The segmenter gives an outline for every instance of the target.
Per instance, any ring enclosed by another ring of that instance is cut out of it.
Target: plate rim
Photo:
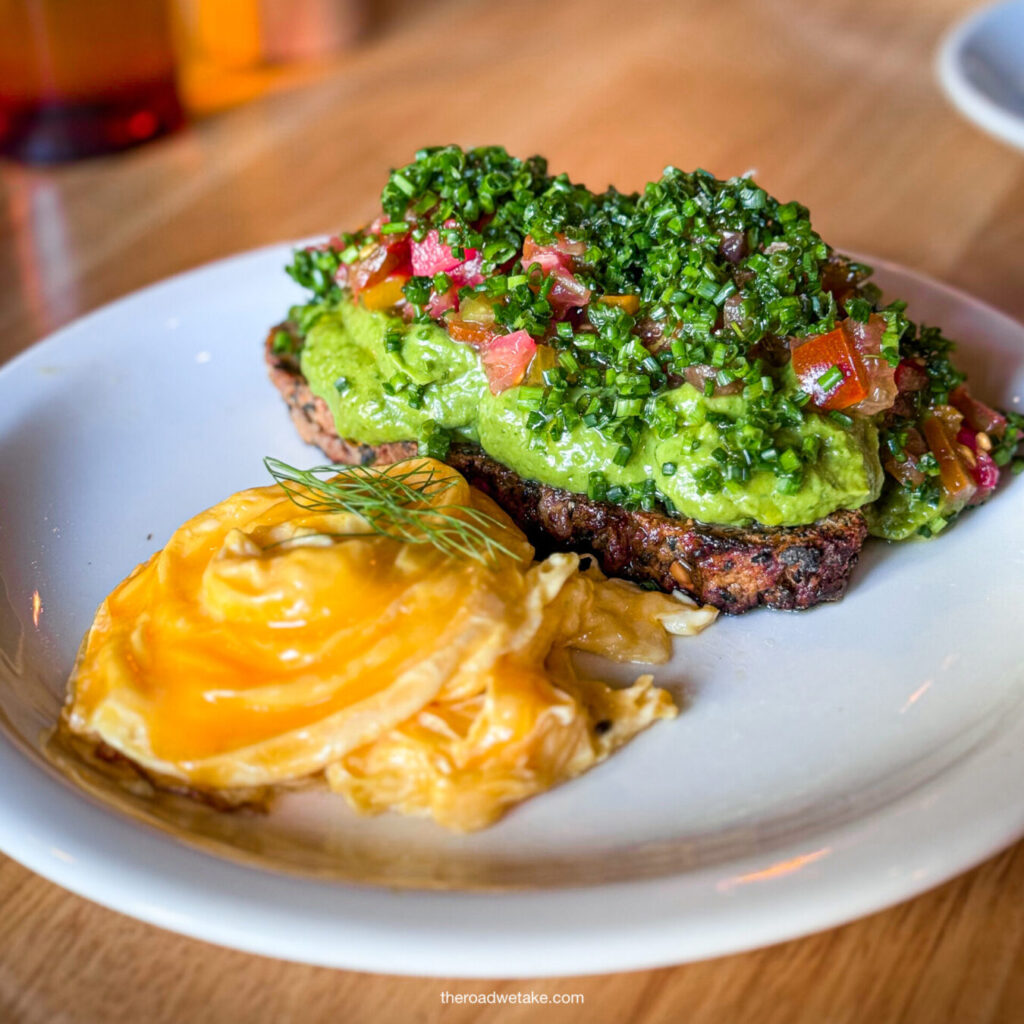
[[[1006,777],[1004,766],[1024,750],[1024,714],[1010,715],[993,740],[890,804],[820,834],[833,837],[827,848],[790,850],[785,841],[765,853],[661,878],[598,886],[489,893],[387,889],[312,880],[226,861],[135,823],[56,777],[0,728],[0,773],[12,783],[0,790],[0,850],[47,879],[87,899],[159,927],[246,952],[326,966],[399,974],[495,978],[581,975],[656,967],[744,951],[826,929],[910,898],[971,867],[1024,836],[1024,792],[1009,795],[996,808],[975,799],[978,782]],[[115,307],[216,268],[301,244],[284,242],[247,250],[182,272],[99,307],[24,350],[0,368],[0,388],[26,363],[44,355]],[[1024,337],[1024,326],[1004,312],[956,288],[898,264],[875,258],[872,265],[908,277],[1001,321]],[[922,839],[943,802],[973,817],[941,853]],[[863,849],[886,826],[899,837],[886,874],[878,878],[878,849],[872,847],[873,866],[863,863]],[[620,907],[611,926],[593,922],[594,902]],[[921,856],[914,866],[902,862],[914,850]],[[550,926],[541,940],[536,926],[542,920]],[[502,932],[492,922],[503,919],[512,927]],[[765,877],[765,871],[789,864],[790,868]],[[804,847],[818,834],[795,841]]]

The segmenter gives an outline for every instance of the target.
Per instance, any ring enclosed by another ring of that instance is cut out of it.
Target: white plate
[[[950,99],[964,115],[995,136],[1019,148],[1024,148],[1024,1],[1010,0],[977,11],[953,27],[940,46],[937,64],[939,79]]]
[[[189,516],[237,489],[265,482],[263,454],[312,465],[318,456],[299,442],[261,364],[261,337],[298,293],[282,272],[286,247],[241,255],[159,284],[83,319],[11,362],[0,378],[0,847],[39,873],[84,896],[158,925],[240,949],[316,963],[395,973],[519,976],[622,970],[713,956],[793,937],[868,913],[934,885],[1010,843],[1024,828],[1024,690],[1020,609],[1024,604],[1024,482],[1019,479],[932,544],[868,547],[845,601],[800,614],[761,612],[721,623],[677,647],[677,658],[657,676],[689,696],[690,706],[676,721],[658,724],[599,769],[516,810],[493,830],[454,838],[425,820],[356,818],[339,798],[317,792],[291,797],[266,818],[221,814],[181,801],[121,796],[86,770],[69,779],[45,751],[76,646],[102,596]],[[908,272],[887,268],[879,277],[890,292],[911,298],[911,311],[961,337],[978,394],[1019,405],[1024,385],[1024,329],[988,307]],[[33,593],[42,603],[34,626]]]

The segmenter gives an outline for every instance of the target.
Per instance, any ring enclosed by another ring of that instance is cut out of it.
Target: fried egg
[[[444,464],[418,459],[412,469],[449,483],[436,504],[485,514],[478,521],[500,547],[493,559],[482,560],[373,532],[365,519],[348,511],[312,511],[291,500],[278,485],[241,491],[193,518],[174,533],[165,547],[120,584],[103,602],[83,643],[69,686],[64,724],[73,734],[113,748],[154,778],[201,791],[224,792],[322,779],[361,813],[393,811],[432,817],[446,827],[466,832],[490,824],[516,803],[586,771],[651,723],[677,714],[672,698],[646,675],[618,690],[577,670],[570,651],[585,650],[619,661],[664,662],[671,652],[671,634],[694,634],[712,622],[717,613],[580,568],[579,555],[558,553],[538,563],[524,535],[492,501]]]

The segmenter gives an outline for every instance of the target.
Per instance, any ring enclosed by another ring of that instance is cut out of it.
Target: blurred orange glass
[[[53,162],[123,149],[177,128],[184,118],[176,87],[169,10],[166,0],[0,0],[0,152],[28,161]]]
[[[218,112],[267,92],[311,81],[328,69],[330,58],[357,43],[368,29],[371,11],[367,0],[175,0],[179,61],[179,85],[187,110],[200,116]]]

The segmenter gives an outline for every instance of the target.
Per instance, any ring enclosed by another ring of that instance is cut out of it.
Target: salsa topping
[[[582,425],[613,445],[615,465],[628,465],[648,430],[665,439],[677,434],[680,416],[665,396],[687,383],[707,397],[741,397],[737,412],[709,412],[719,433],[713,463],[696,476],[702,494],[743,486],[757,472],[773,473],[781,494],[796,494],[821,453],[815,436],[792,443],[809,417],[826,417],[844,430],[857,431],[856,419],[871,419],[880,429],[888,489],[912,490],[939,515],[952,514],[992,487],[1001,466],[1013,461],[1021,427],[970,396],[947,356],[952,345],[939,331],[910,323],[900,302],[884,304],[867,268],[835,253],[813,230],[806,207],[774,199],[747,176],[722,181],[703,170],[687,173],[670,166],[640,193],[593,192],[562,174],[551,175],[543,158],[516,159],[499,146],[468,150],[449,146],[420,150],[413,162],[392,172],[381,194],[382,214],[367,228],[296,253],[288,272],[324,305],[351,296],[370,310],[387,310],[412,323],[433,323],[478,352],[492,395],[517,387],[532,435],[555,440]],[[642,488],[645,499],[669,507],[652,480]],[[973,443],[961,440],[957,416],[972,433]],[[590,490],[608,494],[598,472]]]

